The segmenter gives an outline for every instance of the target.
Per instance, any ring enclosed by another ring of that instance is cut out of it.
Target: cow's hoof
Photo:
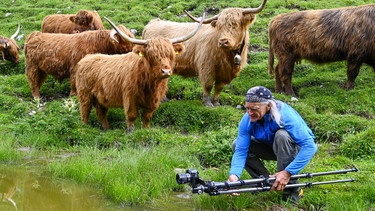
[[[131,127],[126,128],[126,133],[129,134],[132,132],[133,132],[134,128],[134,126],[129,126]]]
[[[213,103],[213,106],[217,107],[215,106],[220,106],[222,105],[218,102],[214,102],[216,103]]]
[[[207,107],[215,107],[213,106],[215,105],[210,102],[204,102],[204,105]]]

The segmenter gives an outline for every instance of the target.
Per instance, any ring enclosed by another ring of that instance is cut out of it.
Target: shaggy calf
[[[315,63],[325,63],[347,60],[347,81],[344,87],[348,90],[354,88],[354,82],[359,73],[360,68],[363,63],[370,65],[375,71],[375,4],[364,5],[364,6],[336,8],[338,9],[315,10],[295,12],[278,15],[270,21],[269,28],[269,74],[275,73],[275,86],[276,92],[280,92],[285,91],[286,94],[295,96],[292,86],[292,75],[295,63],[303,59],[309,60]],[[275,70],[273,68],[274,62],[274,53],[278,60]]]
[[[126,40],[135,44],[133,51],[127,54],[119,55],[104,55],[100,54],[88,55],[79,62],[77,66],[77,74],[76,81],[78,98],[80,103],[80,112],[83,123],[87,124],[92,105],[95,107],[97,116],[104,129],[109,129],[109,124],[107,118],[108,109],[114,107],[122,107],[125,113],[127,122],[127,133],[131,132],[134,128],[134,123],[138,116],[138,110],[142,108],[142,122],[144,127],[150,127],[150,121],[162,98],[165,94],[167,90],[168,77],[171,76],[176,54],[182,52],[185,47],[180,43],[192,37],[197,31],[201,25],[189,34],[179,38],[170,39],[164,38],[153,38],[146,40],[139,40],[131,38],[122,32],[111,22],[107,19],[119,34]]]
[[[63,33],[67,34],[78,33],[89,30],[103,30],[104,26],[100,17],[97,12],[93,11],[85,10],[81,10],[74,14],[55,14],[46,16],[43,20],[41,26],[41,31],[44,33]]]
[[[70,78],[70,86],[71,88],[70,95],[76,95],[75,78],[75,66],[81,59],[88,54],[98,53],[109,54],[120,54],[129,52],[132,50],[133,44],[123,39],[117,34],[115,30],[92,30],[74,34],[61,34],[34,32],[27,36],[25,47],[26,69],[26,74],[32,93],[33,98],[40,97],[40,88],[45,81],[48,75],[52,75],[57,80],[61,83],[65,78]],[[134,37],[134,35],[127,29],[123,26],[118,26],[129,36]]]

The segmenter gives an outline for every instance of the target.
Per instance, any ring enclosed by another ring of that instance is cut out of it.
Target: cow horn
[[[127,41],[132,43],[135,44],[141,45],[145,45],[147,44],[147,40],[141,40],[129,37],[123,32],[111,21],[106,17],[103,18],[108,21],[111,26],[116,30],[119,35]],[[181,42],[185,41],[195,35],[196,33],[200,28],[203,22],[204,16],[205,18],[205,14],[204,12],[203,17],[198,26],[194,31],[189,34],[182,37],[170,39],[170,40],[172,44]]]
[[[254,13],[259,13],[265,7],[267,0],[263,0],[262,4],[258,7],[256,8],[249,8],[243,9],[243,14]],[[219,14],[204,20],[203,23],[205,24],[210,23],[215,20],[217,20],[220,15],[221,14]],[[197,18],[193,16],[186,10],[183,11],[187,14],[187,16],[196,22],[200,22],[201,21]]]
[[[204,11],[202,18],[199,23],[195,30],[188,34],[182,37],[176,38],[174,38],[170,40],[172,44],[177,43],[183,42],[189,39],[196,34],[196,33],[201,27],[203,23],[203,21],[206,15],[206,14]]]
[[[251,8],[243,9],[243,14],[254,13],[258,13],[265,7],[267,0],[263,0],[262,4],[258,7],[256,8]]]
[[[142,45],[146,45],[147,44],[147,40],[140,40],[133,38],[132,38],[128,36],[123,32],[111,21],[106,17],[104,17],[109,23],[117,32],[121,37],[125,39],[125,40],[134,44]]]
[[[16,32],[10,37],[10,39],[14,39],[18,34],[20,30],[20,23],[18,23],[18,28]]]
[[[210,23],[214,20],[218,19],[219,15],[214,15],[216,16],[206,19],[205,20],[202,16],[203,23],[205,24]],[[197,18],[193,16],[186,10],[183,11],[187,14],[187,16],[196,22],[200,22],[201,21]]]

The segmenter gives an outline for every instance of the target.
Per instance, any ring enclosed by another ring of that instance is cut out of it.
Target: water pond
[[[78,210],[83,211],[88,210],[97,211],[124,210],[135,210],[128,208],[123,208],[113,205],[100,194],[97,189],[92,188],[78,184],[72,181],[60,180],[52,180],[50,176],[44,175],[43,172],[28,167],[12,166],[8,166],[0,165],[0,210],[18,211],[22,210],[33,211],[74,211]]]
[[[10,165],[0,165],[0,210],[13,211],[84,211],[88,210],[93,211],[104,211],[121,210],[125,211],[156,210],[196,210],[191,206],[188,194],[180,193],[172,194],[167,202],[162,202],[159,204],[154,204],[150,207],[140,207],[116,205],[109,201],[94,188],[75,183],[74,181],[57,179],[53,180],[50,175],[46,175],[42,171],[37,169],[39,167],[8,166]]]

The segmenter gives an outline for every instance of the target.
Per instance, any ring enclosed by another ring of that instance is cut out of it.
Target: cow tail
[[[268,64],[268,73],[269,75],[273,75],[274,73],[274,54],[272,46],[272,43],[270,43],[269,48]]]

